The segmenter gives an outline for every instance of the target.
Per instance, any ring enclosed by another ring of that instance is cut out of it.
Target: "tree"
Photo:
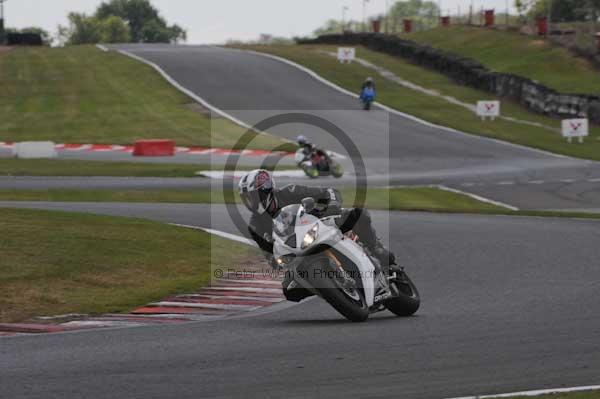
[[[125,43],[130,41],[130,32],[127,23],[122,19],[115,16],[111,16],[105,19],[99,19],[95,17],[77,13],[71,13],[68,18],[70,23],[68,29],[59,25],[59,37],[61,42],[65,42],[70,45],[93,44],[102,42],[107,43]]]
[[[596,21],[600,12],[600,0],[541,0],[531,1],[527,2],[529,15],[533,17],[545,16],[550,15],[551,20],[555,22],[592,21]]]
[[[534,4],[536,0],[515,0],[514,4],[519,16],[524,16],[531,8]]]
[[[101,21],[101,36],[102,42],[107,43],[126,43],[131,40],[130,29],[127,23],[121,18],[117,16],[111,16]]]
[[[440,14],[440,10],[437,4],[433,1],[413,0],[406,1],[399,1],[394,4],[390,11],[388,16],[389,20],[388,23],[391,22],[393,27],[397,27],[402,19],[412,19],[416,25],[419,25],[426,29],[428,28],[432,28],[438,25],[438,18]]]
[[[99,20],[93,17],[90,17],[85,14],[72,12],[68,16],[69,22],[68,35],[68,39],[67,43],[71,45],[90,44],[94,44],[99,43],[102,39],[102,32]]]
[[[313,32],[313,34],[317,36],[319,35],[335,33],[342,33],[342,31],[364,31],[367,27],[361,22],[352,20],[350,21],[344,21],[344,24],[342,26],[342,21],[330,19],[324,25]]]
[[[144,25],[139,33],[139,37],[140,41],[147,43],[167,43],[171,41],[171,33],[167,27],[161,24],[156,20],[151,20]]]
[[[95,17],[101,20],[103,20],[111,16],[116,16],[121,18],[126,21],[129,25],[132,42],[175,42],[186,39],[187,35],[185,30],[177,25],[168,26],[167,22],[160,15],[159,11],[153,7],[149,0],[112,0],[101,3],[96,12]]]

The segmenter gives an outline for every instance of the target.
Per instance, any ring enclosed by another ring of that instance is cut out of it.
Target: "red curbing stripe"
[[[177,295],[176,298],[191,299],[197,298],[198,299],[209,299],[214,300],[226,298],[227,299],[252,300],[266,302],[273,304],[283,301],[286,298],[280,297],[266,297],[258,295],[258,296],[247,295],[241,296],[230,295],[224,296],[219,296],[204,294],[185,294],[183,295]]]
[[[205,288],[200,290],[199,294],[209,295],[214,296],[258,296],[272,298],[282,298],[284,297],[283,293],[257,292],[240,291],[232,290],[226,290],[228,291],[220,290],[214,290],[210,288]]]
[[[260,275],[260,279],[255,278],[258,276],[252,274],[244,275],[239,275],[234,272],[225,274],[223,278],[216,279],[216,281],[235,281],[244,282],[251,281],[249,282],[256,281],[260,281],[269,283],[273,282],[277,282],[281,283],[284,279],[279,276]]]
[[[167,298],[162,301],[167,302],[180,302],[185,303],[204,304],[213,304],[236,305],[265,306],[272,305],[272,302],[255,300],[251,300],[229,299],[226,296],[222,299],[200,298],[187,298],[180,296],[177,297],[173,297]]]
[[[184,322],[188,322],[190,319],[182,318],[172,318],[148,317],[141,315],[124,315],[122,316],[109,316],[95,317],[88,320],[95,321],[104,321],[108,322],[113,321],[121,321],[142,323],[155,324],[178,324]]]
[[[130,313],[138,315],[141,314],[200,314],[219,315],[231,313],[231,311],[227,311],[218,309],[198,308],[174,307],[152,306],[147,306],[135,310]]]
[[[55,325],[33,324],[10,324],[0,324],[0,332],[19,333],[54,333],[68,331],[71,329]]]
[[[179,146],[174,148],[176,153],[184,153],[192,155],[205,155],[212,154],[224,156],[235,154],[245,156],[255,157],[272,155],[291,156],[295,154],[281,151],[257,150],[237,150],[222,148],[194,147],[183,147]],[[55,144],[55,149],[62,151],[78,151],[101,152],[116,152],[133,153],[135,149],[133,145],[101,144],[62,143]],[[15,142],[0,142],[0,148],[9,149],[13,148]]]
[[[280,282],[278,285],[251,284],[249,283],[241,283],[243,284],[235,283],[220,283],[214,284],[206,288],[244,288],[260,290],[268,289],[269,290],[282,290],[282,286]],[[242,290],[245,291],[247,290]]]

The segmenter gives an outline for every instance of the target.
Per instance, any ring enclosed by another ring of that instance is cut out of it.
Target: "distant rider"
[[[270,173],[265,170],[255,170],[245,175],[239,182],[239,192],[243,203],[252,213],[248,227],[250,234],[262,250],[269,254],[273,254],[272,229],[272,221],[285,206],[301,203],[304,198],[310,197],[314,199],[318,209],[322,212],[333,215],[341,214],[337,224],[344,234],[351,230],[358,235],[359,239],[384,266],[395,264],[395,255],[383,246],[373,227],[369,211],[361,208],[341,208],[342,202],[341,194],[335,189],[314,187],[292,184],[277,189]]]
[[[376,90],[375,85],[375,83],[372,77],[368,77],[363,83],[361,87],[360,96],[363,100],[366,96],[370,96],[372,100],[373,98],[374,100]]]
[[[363,93],[366,87],[367,88],[372,88],[373,91],[375,91],[375,86],[374,79],[371,77],[367,77],[363,83],[361,87],[361,93]]]
[[[297,138],[297,143],[301,150],[304,155],[304,159],[317,164],[313,165],[319,170],[325,170],[327,167],[327,155],[325,151],[318,148],[303,135],[299,135]]]

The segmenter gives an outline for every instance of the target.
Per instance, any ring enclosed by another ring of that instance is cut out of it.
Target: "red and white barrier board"
[[[172,140],[140,140],[135,143],[133,152],[133,156],[175,156],[175,142]]]

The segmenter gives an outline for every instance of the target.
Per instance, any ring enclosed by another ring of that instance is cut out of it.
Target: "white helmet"
[[[245,206],[254,213],[263,214],[267,212],[274,214],[277,207],[276,199],[274,194],[275,184],[270,173],[266,170],[262,169],[258,169],[250,172],[241,178],[238,186],[241,199]]]
[[[299,135],[296,140],[299,146],[306,146],[310,144],[309,140],[303,135]]]

